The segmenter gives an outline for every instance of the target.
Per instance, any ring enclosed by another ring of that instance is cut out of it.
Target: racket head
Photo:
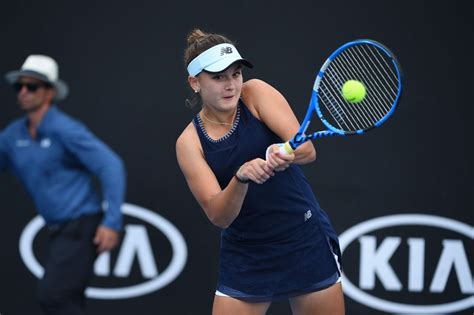
[[[322,66],[315,80],[310,105],[320,119],[329,130],[337,134],[344,135],[361,134],[384,123],[394,112],[397,107],[402,91],[402,72],[397,59],[390,49],[376,41],[368,39],[361,39],[346,43],[333,52]],[[348,102],[342,95],[342,85],[349,80],[357,80],[364,85],[366,94],[362,101],[355,103]]]

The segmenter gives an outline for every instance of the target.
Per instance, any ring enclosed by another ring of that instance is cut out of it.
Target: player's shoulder
[[[263,80],[257,79],[252,79],[245,82],[242,88],[242,98],[244,102],[256,117],[260,119],[260,111],[266,107],[272,106],[275,100],[279,100],[281,96],[280,92],[271,85]]]
[[[177,139],[176,144],[176,149],[179,150],[183,150],[187,148],[195,146],[199,142],[199,138],[198,136],[194,125],[191,121],[185,128],[182,132]]]
[[[242,89],[243,91],[250,92],[258,92],[259,90],[271,88],[271,85],[264,81],[260,79],[258,79],[254,78],[256,79],[251,79],[244,82]]]
[[[193,122],[190,122],[186,127],[178,138],[176,142],[176,156],[181,169],[189,171],[193,169],[194,162],[200,159],[203,159],[204,157],[203,151],[200,140]]]
[[[242,96],[246,99],[250,100],[250,101],[254,100],[265,99],[269,96],[280,93],[270,84],[262,80],[258,79],[252,79],[247,81],[243,84],[242,91]]]

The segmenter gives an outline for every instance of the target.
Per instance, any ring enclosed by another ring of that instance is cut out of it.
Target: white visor
[[[244,65],[252,69],[253,65],[251,63],[241,57],[241,56],[234,45],[226,43],[222,43],[224,44],[219,44],[210,48],[199,55],[190,62],[187,68],[189,75],[195,77],[204,70],[211,72],[220,72],[226,69],[232,64],[237,61],[241,61],[243,65]]]

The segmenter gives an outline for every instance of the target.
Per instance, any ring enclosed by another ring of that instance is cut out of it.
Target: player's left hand
[[[268,148],[266,161],[269,166],[276,171],[283,171],[289,167],[293,162],[295,158],[295,153],[287,154],[280,152],[280,149],[278,144],[273,144]]]
[[[109,251],[113,249],[118,244],[119,238],[119,232],[116,231],[108,227],[101,225],[97,228],[96,234],[94,238],[94,243],[97,247],[97,251],[100,253],[105,251]]]

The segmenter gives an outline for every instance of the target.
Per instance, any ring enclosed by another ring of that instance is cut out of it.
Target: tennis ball
[[[365,98],[366,94],[366,89],[364,85],[359,81],[355,80],[348,80],[343,84],[342,89],[342,95],[344,99],[350,103],[356,103],[360,102]]]

